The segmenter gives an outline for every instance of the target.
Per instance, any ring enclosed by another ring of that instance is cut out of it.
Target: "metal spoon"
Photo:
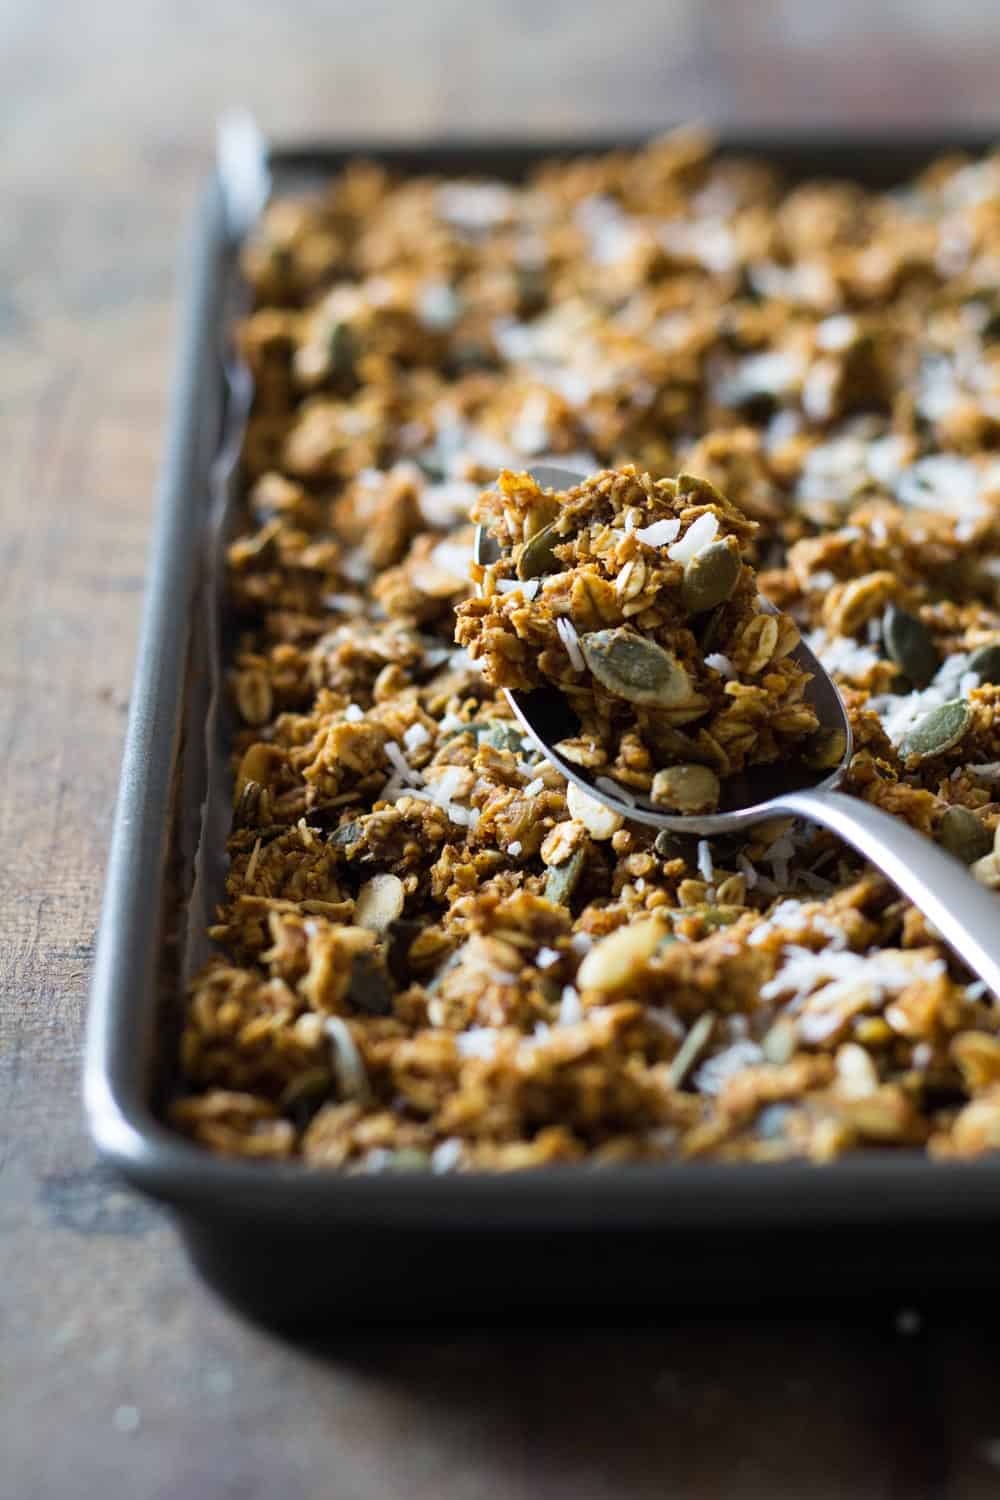
[[[557,688],[505,692],[512,711],[532,742],[566,779],[624,818],[678,834],[709,837],[747,830],[764,821],[783,816],[801,817],[831,830],[880,869],[923,913],[948,945],[989,988],[1000,996],[1000,899],[974,880],[955,857],[899,820],[865,801],[836,791],[852,755],[852,737],[845,706],[831,677],[804,641],[792,655],[813,677],[807,692],[823,728],[842,732],[846,743],[842,759],[832,772],[817,772],[795,762],[750,767],[743,775],[723,781],[723,806],[712,815],[667,814],[643,798],[614,795],[587,770],[562,756],[554,745],[576,734],[579,721]],[[531,471],[540,484],[563,490],[580,482],[581,476],[555,467],[541,466]],[[475,561],[485,564],[498,560],[499,547],[481,526],[476,533]]]

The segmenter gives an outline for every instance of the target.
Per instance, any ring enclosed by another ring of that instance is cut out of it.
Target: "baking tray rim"
[[[90,1131],[101,1159],[147,1193],[184,1210],[278,1225],[304,1221],[372,1229],[651,1229],[898,1227],[974,1221],[1000,1216],[1000,1162],[987,1158],[962,1163],[877,1151],[828,1164],[704,1162],[547,1167],[508,1173],[352,1175],[290,1163],[259,1163],[215,1156],[168,1129],[154,1113],[148,1097],[153,976],[157,931],[154,903],[141,899],[139,875],[157,869],[161,881],[190,623],[174,606],[179,595],[188,598],[198,563],[194,507],[205,490],[196,473],[207,380],[221,378],[210,344],[221,284],[226,218],[221,185],[213,173],[202,194],[181,289],[181,324],[150,549],[150,560],[91,990],[84,1063],[84,1103]],[[407,171],[502,170],[552,156],[634,145],[649,135],[630,138],[545,140],[448,138],[421,143],[363,141],[278,147],[269,154],[272,167],[293,173],[329,170],[358,155]],[[849,176],[853,152],[906,172],[943,150],[982,151],[1000,135],[981,131],[941,136],[721,135],[721,147]]]

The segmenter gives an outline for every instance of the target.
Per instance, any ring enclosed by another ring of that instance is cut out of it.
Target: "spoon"
[[[791,654],[812,677],[807,694],[817,712],[821,729],[836,731],[844,736],[844,753],[834,770],[818,772],[796,762],[750,767],[741,775],[724,781],[721,810],[709,815],[668,814],[634,793],[614,794],[603,776],[600,785],[589,771],[560,754],[557,743],[578,733],[578,719],[564,696],[553,687],[504,693],[516,718],[534,745],[569,782],[625,819],[683,835],[706,837],[736,833],[777,817],[800,817],[829,829],[873,863],[919,909],[958,956],[995,993],[1000,995],[1000,900],[970,875],[958,859],[900,820],[861,799],[836,790],[852,757],[852,736],[845,705],[832,678],[803,640]],[[565,490],[580,482],[581,476],[556,467],[540,466],[530,471],[541,486]],[[475,560],[485,566],[499,559],[501,549],[483,527],[476,529]],[[761,596],[762,607],[773,613],[775,608]]]

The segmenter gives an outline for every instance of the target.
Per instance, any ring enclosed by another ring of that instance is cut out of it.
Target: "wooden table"
[[[311,1],[292,8],[207,0],[199,4],[9,0],[0,17],[4,133],[0,352],[3,746],[0,825],[0,1494],[21,1500],[123,1495],[132,1500],[460,1497],[854,1497],[989,1496],[1000,1490],[1000,1416],[994,1391],[996,1312],[973,1301],[947,1312],[879,1307],[682,1318],[656,1329],[353,1335],[312,1350],[291,1347],[235,1318],[196,1281],[164,1217],[99,1171],[82,1126],[78,1089],[81,1030],[135,640],[167,377],[176,253],[220,105],[248,102],[275,134],[623,130],[693,115],[759,125],[801,121],[940,125],[996,121],[995,54],[1000,18],[983,8],[911,4],[909,37],[901,41],[875,7],[735,6],[620,0],[618,4],[373,0],[361,7]]]

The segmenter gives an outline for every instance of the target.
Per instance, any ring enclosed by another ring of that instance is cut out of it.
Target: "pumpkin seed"
[[[593,838],[600,841],[609,839],[624,826],[624,817],[584,792],[573,783],[568,783],[566,790],[566,801],[571,817],[583,823]]]
[[[381,963],[374,955],[362,952],[354,955],[348,997],[354,1008],[367,1014],[384,1016],[393,1013],[393,994],[387,975]]]
[[[238,797],[233,816],[233,831],[241,828],[252,827],[258,820],[261,801],[264,789],[259,782],[249,780],[244,785]]]
[[[583,848],[577,848],[563,864],[548,869],[543,895],[546,900],[557,905],[568,905],[582,874],[587,851]]]
[[[709,614],[698,638],[698,643],[703,655],[707,656],[714,652],[718,640],[725,611],[725,603],[717,605]]]
[[[968,670],[975,672],[978,676],[981,683],[1000,683],[1000,642],[990,642],[976,649],[970,656],[968,663]]]
[[[334,845],[341,846],[349,846],[359,841],[364,833],[363,821],[357,820],[342,824],[329,835],[329,842]]]
[[[668,1070],[667,1081],[669,1086],[676,1089],[680,1087],[709,1040],[715,1023],[715,1017],[707,1012],[697,1019],[686,1035]]]
[[[652,802],[686,813],[694,814],[711,812],[717,807],[721,790],[719,778],[709,767],[691,763],[672,766],[657,772],[653,779],[650,795]]]
[[[945,849],[966,864],[970,865],[991,851],[993,841],[991,835],[974,812],[963,806],[958,805],[948,808],[939,822],[936,831],[936,841]]]
[[[804,764],[811,769],[829,770],[838,766],[843,759],[847,746],[846,731],[838,728],[820,728],[806,742],[802,757]]]
[[[330,1097],[333,1085],[333,1075],[329,1068],[314,1067],[296,1076],[287,1086],[281,1095],[280,1104],[282,1111],[289,1115],[298,1129],[305,1130],[324,1102]]]
[[[582,636],[580,646],[588,667],[598,681],[613,694],[630,702],[652,706],[667,707],[678,706],[691,700],[692,690],[688,674],[674,656],[628,627],[619,627]]]
[[[596,989],[603,992],[611,992],[624,987],[635,977],[657,948],[664,934],[663,924],[653,917],[619,928],[599,941],[584,958],[578,971],[577,984],[579,989]]]
[[[353,334],[348,324],[342,321],[336,321],[330,331],[328,342],[328,349],[331,372],[335,377],[342,378],[353,375],[357,353],[357,345]]]
[[[701,614],[729,600],[734,590],[741,571],[741,561],[738,551],[724,542],[715,542],[697,554],[684,566],[681,593],[683,607],[690,614]]]
[[[689,855],[689,847],[680,837],[666,830],[661,830],[656,836],[653,846],[654,852],[662,859],[668,861],[680,858],[687,859]]]
[[[502,751],[509,751],[515,755],[520,755],[524,745],[523,735],[515,726],[499,721],[491,721],[477,736],[478,742]]]
[[[798,1036],[796,1023],[790,1016],[778,1016],[761,1041],[761,1049],[766,1061],[774,1065],[783,1065],[789,1062],[796,1051]]]
[[[395,874],[381,873],[375,875],[362,886],[356,899],[354,918],[355,924],[379,934],[384,934],[391,925],[402,913],[405,902],[405,892],[401,881]]]
[[[932,680],[940,664],[940,657],[929,632],[919,618],[891,604],[886,609],[883,621],[883,637],[888,655],[915,687],[923,689]]]
[[[542,576],[547,573],[557,570],[559,564],[552,548],[560,542],[553,521],[540,529],[524,543],[517,560],[516,570],[518,579],[526,580]]]
[[[918,721],[904,737],[899,747],[901,755],[905,758],[915,756],[924,759],[944,753],[959,743],[966,733],[971,723],[972,713],[970,705],[965,700],[953,699],[939,705]]]
[[[687,909],[683,915],[698,915],[706,928],[711,932],[730,925],[736,922],[742,917],[744,908],[738,906],[706,904]]]
[[[381,1169],[388,1171],[416,1171],[429,1169],[431,1162],[429,1153],[418,1148],[411,1147],[391,1150],[381,1164]]]

